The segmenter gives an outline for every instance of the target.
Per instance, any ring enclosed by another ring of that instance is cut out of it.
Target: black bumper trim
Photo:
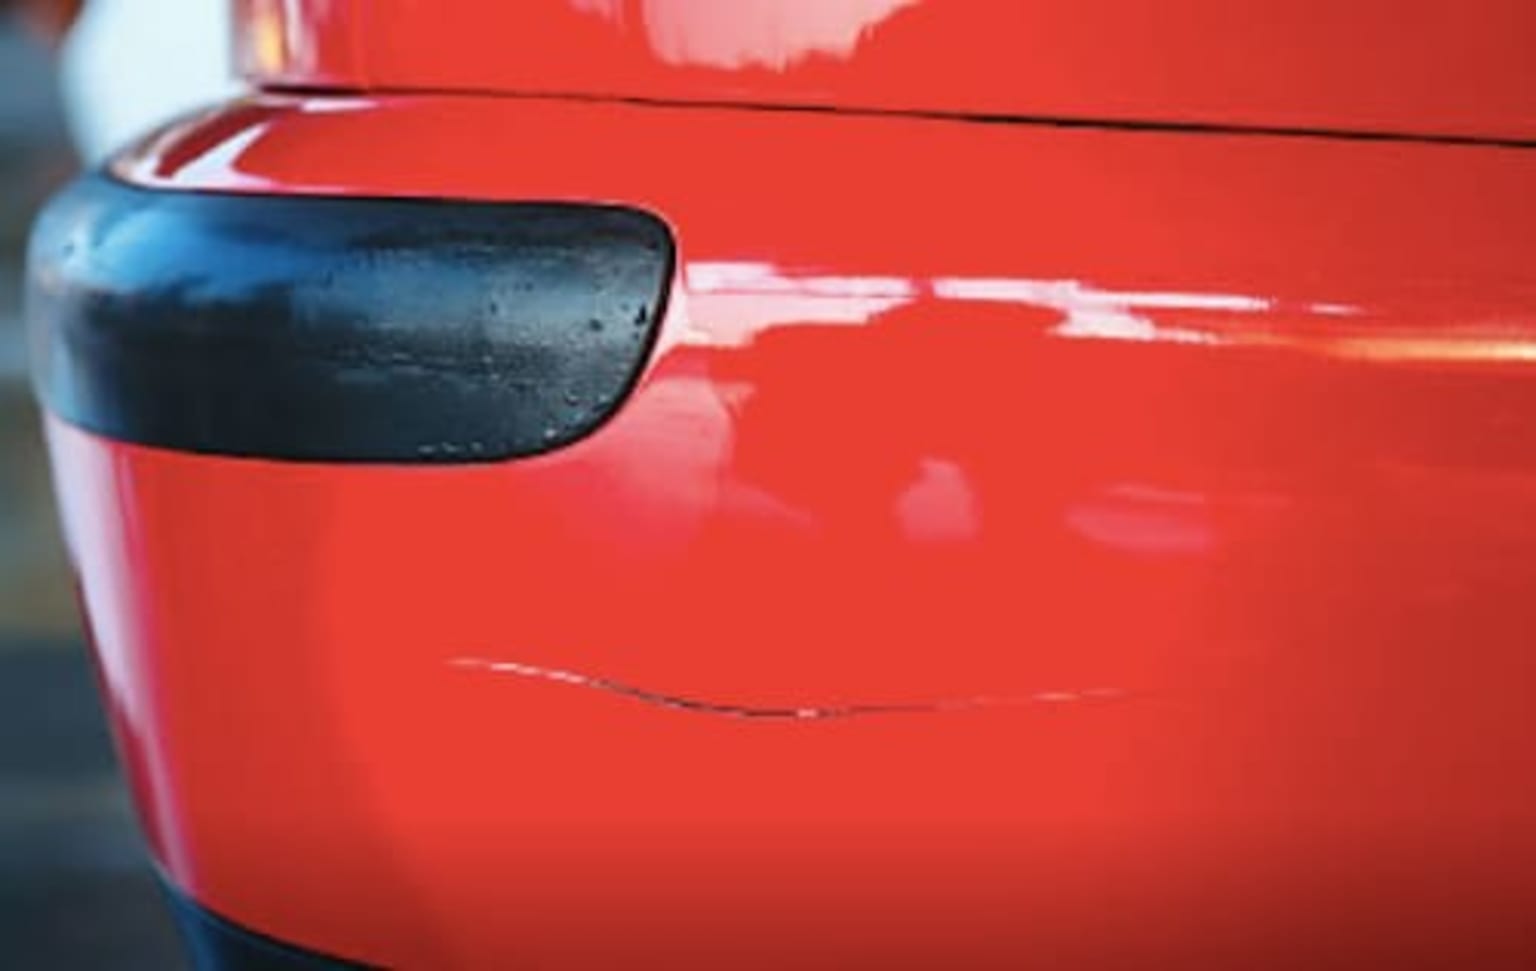
[[[28,311],[36,387],[46,405],[65,420],[118,440],[196,452],[294,460],[409,463],[490,461],[544,452],[588,435],[614,414],[639,377],[656,337],[674,262],[671,235],[660,219],[635,209],[605,205],[151,191],[92,174],[63,191],[37,221],[29,254]]]

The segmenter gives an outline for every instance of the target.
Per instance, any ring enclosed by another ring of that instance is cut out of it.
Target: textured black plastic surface
[[[643,212],[614,206],[145,191],[95,174],[77,181],[50,204],[35,228],[29,258],[28,309],[36,385],[45,405],[70,422],[120,440],[198,452],[299,460],[402,462],[488,461],[542,452],[588,435],[616,410],[642,370],[656,333],[671,272],[673,247],[665,224]]]
[[[312,953],[244,929],[204,909],[173,888],[166,886],[166,893],[173,914],[196,971],[367,971],[369,966]]]

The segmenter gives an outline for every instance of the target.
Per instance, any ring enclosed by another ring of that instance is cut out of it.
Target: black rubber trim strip
[[[203,908],[177,889],[162,881],[162,885],[172,913],[194,968],[198,971],[369,971],[373,966],[348,961],[301,949],[246,929]]]
[[[403,88],[375,85],[354,87],[283,84],[266,84],[259,91],[277,95],[328,97],[362,95],[396,98],[425,97],[467,97],[630,105],[666,109],[699,109],[778,113],[824,114],[854,117],[893,118],[992,125],[1016,125],[1052,128],[1247,137],[1270,137],[1536,150],[1536,140],[1530,137],[1300,126],[1229,122],[1066,116],[1060,115],[824,104],[809,102],[751,102],[714,98],[669,98],[632,95],[550,91],[508,91],[427,87]]]
[[[28,311],[36,388],[45,405],[67,421],[119,440],[195,452],[291,460],[409,463],[491,461],[539,453],[587,436],[615,413],[642,371],[659,329],[674,259],[671,235],[659,218],[632,208],[600,205],[162,191],[135,188],[98,173],[79,180],[54,199],[37,222],[29,254]]]

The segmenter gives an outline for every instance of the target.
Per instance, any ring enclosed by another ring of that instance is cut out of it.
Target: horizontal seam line
[[[542,100],[679,109],[733,110],[750,112],[818,114],[876,118],[898,118],[990,125],[1014,125],[1053,128],[1225,136],[1295,138],[1517,149],[1536,149],[1536,138],[1460,134],[1363,130],[1359,129],[1187,121],[1099,118],[1038,114],[834,105],[786,102],[748,102],[717,99],[677,99],[631,95],[605,95],[577,92],[501,91],[471,88],[330,87],[288,84],[271,84],[258,87],[262,93],[324,96],[461,97],[515,100]]]

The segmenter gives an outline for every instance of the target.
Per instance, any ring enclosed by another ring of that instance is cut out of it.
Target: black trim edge
[[[655,342],[674,265],[671,233],[659,218],[635,209],[610,205],[166,191],[136,188],[96,173],[60,192],[37,221],[30,248],[27,301],[36,389],[46,405],[65,420],[118,440],[195,452],[291,460],[400,463],[492,461],[539,453],[577,441],[607,421],[634,387]]]
[[[162,884],[172,913],[194,968],[198,971],[369,971],[373,966],[351,962],[298,948],[244,928],[207,910],[167,883]]]

